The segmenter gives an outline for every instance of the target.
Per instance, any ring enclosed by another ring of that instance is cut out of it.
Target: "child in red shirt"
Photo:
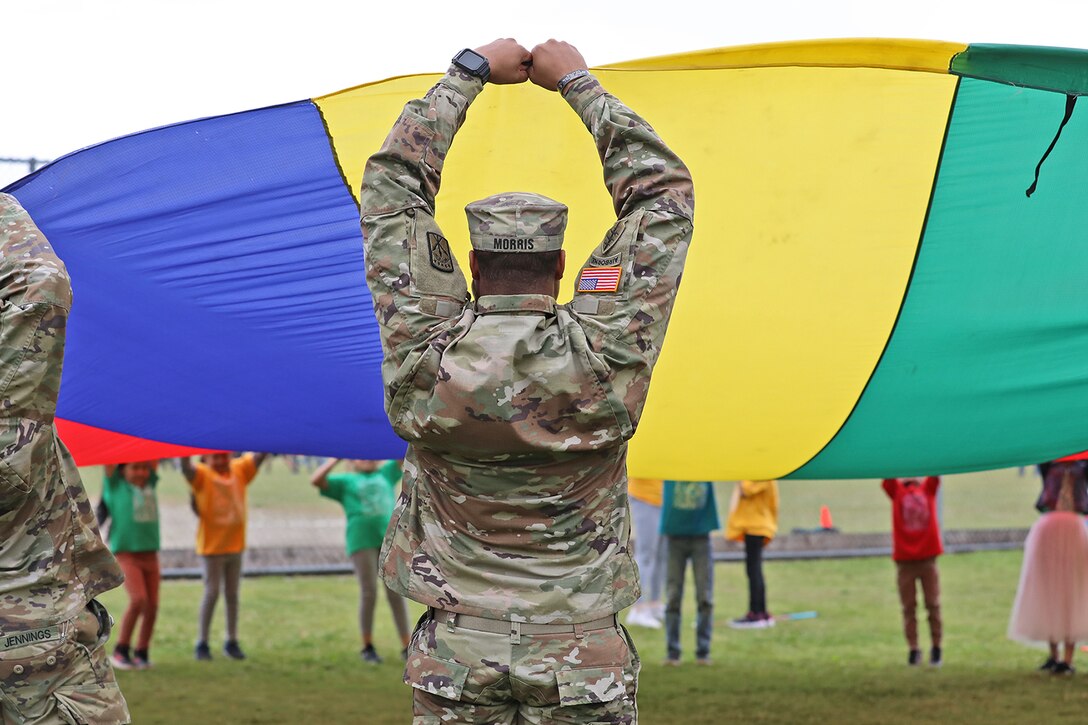
[[[905,636],[909,646],[908,665],[915,666],[921,663],[921,652],[918,646],[916,611],[916,582],[920,582],[927,611],[931,638],[930,666],[939,667],[942,661],[941,641],[942,631],[939,598],[939,579],[937,559],[943,550],[936,512],[936,496],[941,480],[936,476],[930,476],[922,480],[916,478],[884,479],[882,486],[892,502],[893,534],[893,556],[897,569],[898,587],[901,601]]]

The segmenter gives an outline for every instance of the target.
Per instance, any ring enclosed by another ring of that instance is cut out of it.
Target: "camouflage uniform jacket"
[[[623,268],[617,293],[579,294],[566,306],[545,295],[494,295],[469,302],[465,279],[432,216],[444,158],[482,83],[453,69],[423,98],[408,103],[380,151],[369,159],[364,175],[361,210],[369,284],[382,337],[387,414],[397,434],[409,442],[401,496],[382,549],[382,576],[392,589],[426,605],[472,615],[537,623],[577,623],[608,615],[633,603],[639,595],[638,575],[629,548],[630,528],[626,488],[626,442],[635,432],[675,298],[692,232],[693,188],[688,170],[643,120],[588,76],[567,85],[564,96],[594,137],[618,219],[585,265]]]
[[[73,460],[54,430],[54,416],[59,390],[71,293],[70,281],[63,263],[29,216],[12,196],[0,193],[0,473],[0,633],[60,623],[77,616],[94,596],[120,585],[123,579],[119,566],[99,536],[95,516]]]

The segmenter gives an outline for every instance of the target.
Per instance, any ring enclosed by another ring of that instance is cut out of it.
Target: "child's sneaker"
[[[941,667],[942,663],[942,651],[940,647],[932,647],[930,654],[929,665],[932,667]]]
[[[1070,676],[1074,675],[1076,671],[1073,666],[1064,662],[1058,662],[1052,671],[1052,674],[1058,676]]]
[[[1051,657],[1048,657],[1046,661],[1039,668],[1040,671],[1049,672],[1053,672],[1058,665],[1058,661]]]
[[[194,649],[194,658],[199,661],[209,661],[213,659],[207,642],[198,642]]]
[[[917,649],[913,649],[909,651],[908,658],[908,666],[916,666],[920,665],[921,661],[921,651]]]
[[[748,612],[745,616],[728,621],[728,625],[732,628],[737,629],[755,629],[773,627],[774,623],[769,614],[763,613]]]
[[[653,629],[660,629],[662,625],[661,621],[654,617],[649,607],[641,605],[637,605],[628,612],[626,619],[626,624],[630,626],[635,626]]]
[[[135,649],[133,653],[132,661],[136,669],[142,670],[149,669],[152,667],[149,657],[148,650],[144,649]]]
[[[367,663],[376,665],[381,664],[383,660],[377,653],[373,646],[374,645],[368,645],[360,651],[360,656],[363,661]]]
[[[114,668],[121,670],[133,670],[136,666],[130,656],[128,646],[118,645],[115,649],[111,659]]]
[[[233,659],[238,660],[244,660],[246,657],[237,640],[229,640],[225,642],[223,649],[224,654]]]

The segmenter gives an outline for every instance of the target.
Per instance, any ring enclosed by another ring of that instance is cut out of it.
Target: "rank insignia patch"
[[[448,273],[452,273],[454,269],[453,257],[447,240],[440,235],[429,231],[427,234],[430,262],[431,266],[437,270]]]
[[[614,292],[618,290],[622,269],[618,267],[587,267],[582,269],[576,288],[576,292]]]

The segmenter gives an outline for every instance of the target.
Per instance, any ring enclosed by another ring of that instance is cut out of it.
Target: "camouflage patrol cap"
[[[567,217],[567,206],[542,195],[522,192],[509,192],[491,196],[471,203],[466,206],[471,244],[473,248],[480,251],[524,253],[561,250]]]

